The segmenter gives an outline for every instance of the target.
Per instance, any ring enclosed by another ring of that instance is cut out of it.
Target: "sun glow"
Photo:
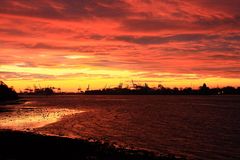
[[[93,58],[93,56],[85,55],[68,55],[63,57],[66,57],[64,58],[73,59],[82,59]]]
[[[0,68],[1,71],[4,72],[26,73],[37,74],[53,75],[58,76],[65,75],[84,74],[88,74],[99,75],[103,74],[113,76],[132,76],[138,74],[143,72],[139,72],[135,73],[127,70],[116,70],[110,69],[108,70],[104,69],[100,69],[82,68],[54,68],[30,67],[20,67],[17,65],[1,65]]]

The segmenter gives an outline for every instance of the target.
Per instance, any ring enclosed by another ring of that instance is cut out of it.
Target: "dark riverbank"
[[[60,137],[39,135],[31,133],[15,131],[5,130],[0,130],[0,143],[1,141],[0,150],[0,160],[8,160],[12,159],[17,160],[28,160],[32,159],[36,160],[57,159],[64,159],[68,160],[72,159],[91,160],[153,160],[174,160],[182,158],[177,158],[171,155],[161,156],[156,156],[152,153],[145,151],[136,151],[124,149],[118,149],[108,144],[103,144],[99,142],[90,142],[85,140],[77,139],[73,139]]]

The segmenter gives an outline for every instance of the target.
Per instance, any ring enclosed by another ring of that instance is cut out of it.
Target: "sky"
[[[196,88],[206,82],[210,87],[233,86],[240,86],[240,0],[190,0],[186,1],[174,0],[70,0],[0,0],[0,79],[18,91],[34,85],[43,87],[50,86],[61,87],[63,91],[76,91],[79,87],[85,90],[89,83],[91,89],[95,89],[115,86],[122,83],[131,85],[131,80],[139,84],[148,83],[151,87],[160,84],[169,87],[191,87]]]

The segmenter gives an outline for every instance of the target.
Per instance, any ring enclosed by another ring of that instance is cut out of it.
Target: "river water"
[[[74,138],[95,139],[111,143],[117,146],[123,146],[128,148],[149,150],[161,154],[174,154],[180,156],[184,156],[190,159],[229,159],[240,159],[240,96],[142,96],[131,95],[125,96],[109,96],[80,95],[76,96],[58,96],[24,97],[28,101],[23,104],[18,105],[0,106],[0,128],[29,131],[44,134],[63,136]]]

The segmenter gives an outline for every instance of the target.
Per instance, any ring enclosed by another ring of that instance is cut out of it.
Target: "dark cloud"
[[[7,28],[2,28],[1,26],[0,31],[0,35],[2,33],[10,35],[25,36],[29,34],[25,32],[17,29]]]
[[[240,76],[240,66],[236,67],[238,66],[234,67],[224,66],[225,67],[221,66],[198,66],[200,67],[195,67],[190,70],[197,72],[200,72],[205,71],[203,72],[215,75],[218,74],[220,75],[218,76],[223,75],[226,77],[228,77],[228,74],[237,74],[239,75],[234,75],[239,78]],[[225,76],[224,74],[225,72]]]
[[[130,14],[128,8],[128,4],[122,1],[118,0],[67,0],[69,1],[64,0],[46,1],[24,0],[19,1],[15,0],[10,1],[6,0],[1,0],[0,13],[27,16],[44,18],[55,19],[66,19],[70,20],[77,19],[82,19],[98,17],[107,18],[114,18],[123,17]]]
[[[216,60],[223,60],[226,61],[224,60],[238,61],[240,60],[240,55],[230,55],[220,54],[216,54],[218,55],[213,55],[208,57],[209,59]]]
[[[114,78],[111,75],[107,74],[97,74],[99,73],[94,74],[78,73],[69,73],[61,75],[57,75],[41,74],[35,74],[23,72],[6,72],[0,71],[0,78],[3,80],[19,79],[24,80],[46,80],[44,79],[53,80],[62,80],[68,78],[77,77],[94,78],[98,77],[103,78]],[[120,74],[119,77],[120,78],[121,78]]]
[[[68,45],[56,44],[52,44],[41,42],[38,43],[31,44],[29,43],[19,43],[15,45],[19,45],[17,46],[22,47],[30,49],[38,49],[55,50],[61,50],[78,51],[83,51],[83,50],[87,52],[88,51],[90,50],[87,50],[91,48],[91,46],[72,46]]]
[[[134,83],[159,83],[168,82],[170,81],[166,81],[154,80],[134,80]],[[130,83],[132,83],[132,79],[131,81],[129,80],[128,80],[124,82],[132,84]],[[149,77],[148,76],[148,78],[149,78]],[[151,76],[151,78],[152,78],[152,77]]]
[[[150,18],[144,19],[146,18],[138,19],[128,19],[124,20],[122,26],[123,24],[122,29],[134,31],[142,31],[146,32],[163,31],[169,30],[180,31],[193,31],[217,29],[221,30],[228,29],[232,29],[239,30],[240,26],[240,19],[238,16],[231,18],[223,18],[213,17],[209,19],[199,16],[195,16],[195,20],[191,21],[187,20],[169,19],[159,17],[157,18]],[[191,15],[188,16],[191,17]]]
[[[214,35],[198,34],[178,34],[180,35],[164,36],[144,36],[140,37],[132,36],[119,36],[112,38],[115,40],[123,41],[132,43],[141,44],[159,44],[171,42],[185,42],[194,41],[207,40],[211,40],[215,39],[219,37],[218,35]]]
[[[213,17],[209,19],[204,18],[200,17],[194,22],[195,25],[200,28],[205,29],[219,28],[220,29],[225,30],[226,28],[231,29],[239,29],[240,25],[240,17],[238,16],[233,16],[235,17],[227,18],[223,17],[221,18],[217,17]]]
[[[52,75],[38,74],[34,74],[22,72],[4,72],[0,71],[0,78],[4,80],[15,79],[27,80],[38,79],[43,79],[41,80],[48,79],[55,79],[56,77]]]
[[[11,46],[17,47],[20,48],[34,49],[39,50],[37,49],[52,50],[63,50],[75,52],[80,52],[89,53],[100,56],[103,55],[108,55],[111,53],[108,51],[114,52],[114,51],[131,49],[134,48],[130,45],[115,44],[107,45],[109,44],[105,44],[103,48],[103,46],[95,44],[89,45],[72,45],[71,43],[61,44],[55,44],[42,42],[36,43],[20,43],[8,42],[4,42]],[[66,55],[71,54],[71,53],[67,52]],[[99,37],[101,37],[100,34]],[[105,35],[104,37],[106,38]]]
[[[176,21],[172,20],[159,18],[149,19],[149,18],[147,19],[128,19],[124,20],[122,25],[122,29],[134,31],[142,31],[149,32],[165,30],[177,30],[180,28],[187,27],[185,24],[180,21],[174,20]]]
[[[94,34],[95,35],[90,35],[89,38],[95,40],[101,40],[105,38],[106,38],[106,37],[102,35]]]
[[[240,33],[237,35],[233,35],[227,36],[226,35],[225,40],[230,41],[236,41],[240,43]]]
[[[34,44],[21,44],[27,48],[38,49],[61,49],[59,50],[63,49],[65,50],[68,49],[72,49],[72,47],[60,45],[53,45],[45,43],[38,43]]]
[[[186,42],[187,45],[183,47],[177,47],[172,46],[170,47],[168,46],[166,47],[161,48],[157,47],[152,49],[156,50],[159,49],[163,50],[171,55],[172,54],[176,56],[177,55],[186,55],[193,54],[193,55],[197,53],[201,54],[206,53],[218,53],[227,54],[231,53],[232,54],[236,54],[240,53],[240,48],[238,45],[234,44],[234,41],[223,41],[221,40],[226,38],[218,37],[220,38],[212,39],[204,39],[207,41],[201,41],[203,42],[196,41]]]
[[[225,12],[235,15],[239,15],[239,11],[240,1],[238,0],[190,0],[187,2],[189,2],[196,5],[200,6],[206,9],[219,11],[224,12]]]

